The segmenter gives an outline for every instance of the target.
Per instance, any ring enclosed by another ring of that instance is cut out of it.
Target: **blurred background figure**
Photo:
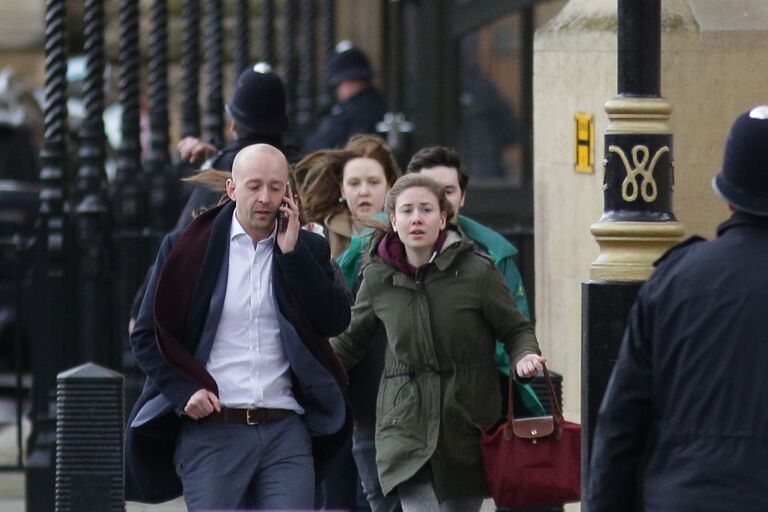
[[[478,179],[507,179],[513,174],[512,163],[505,153],[518,146],[524,135],[524,128],[516,115],[511,101],[503,96],[496,84],[483,71],[480,67],[477,34],[473,33],[464,37],[461,42],[461,62],[459,103],[460,119],[457,148],[470,175]]]
[[[328,86],[334,89],[337,102],[332,107],[329,113],[321,119],[315,130],[306,137],[303,148],[305,154],[321,149],[341,148],[352,135],[364,133],[376,133],[376,123],[382,120],[387,110],[385,100],[373,85],[374,72],[369,60],[363,51],[355,47],[348,41],[342,41],[338,45],[328,64]]]

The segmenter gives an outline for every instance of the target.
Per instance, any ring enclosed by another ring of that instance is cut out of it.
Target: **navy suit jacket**
[[[317,342],[319,338],[333,336],[346,329],[350,318],[350,307],[343,288],[334,281],[328,244],[323,238],[301,229],[296,248],[290,254],[283,254],[275,243],[273,270],[273,288],[276,301],[282,343],[293,372],[293,393],[306,412],[302,417],[312,438],[316,466],[319,475],[349,433],[348,408],[342,385],[333,374]],[[131,339],[132,348],[138,364],[147,377],[144,388],[129,417],[126,435],[125,457],[126,499],[150,503],[162,502],[180,496],[182,489],[173,462],[176,440],[180,424],[180,415],[190,396],[202,386],[180,375],[161,355],[155,337],[154,301],[158,282],[166,259],[182,232],[177,231],[166,236],[161,245]],[[202,268],[201,272],[217,272],[218,276],[206,312],[202,332],[198,339],[183,339],[184,347],[204,366],[208,359],[222,310],[226,291],[228,263],[228,242],[219,268]],[[218,213],[216,221],[222,225],[232,214],[234,203],[229,203]]]

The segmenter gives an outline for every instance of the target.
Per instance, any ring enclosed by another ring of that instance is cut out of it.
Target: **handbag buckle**
[[[554,416],[545,416],[517,419],[513,420],[512,425],[513,435],[518,438],[535,440],[536,439],[552,435],[555,430],[555,425]]]

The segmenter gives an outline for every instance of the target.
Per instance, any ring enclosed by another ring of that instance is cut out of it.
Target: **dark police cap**
[[[242,72],[237,81],[233,98],[226,106],[227,111],[236,123],[251,132],[260,135],[278,135],[283,133],[287,130],[289,122],[286,112],[286,96],[284,84],[279,76],[273,72],[269,66],[264,63],[260,63]]]
[[[768,216],[768,105],[762,105],[741,114],[732,125],[726,144],[723,167],[721,171],[713,180],[713,189],[738,210],[757,215]]]
[[[355,47],[348,41],[342,41],[337,46],[335,52],[329,60],[328,69],[328,84],[332,87],[336,87],[344,80],[365,80],[373,78],[374,74],[370,63],[367,57],[363,51]]]

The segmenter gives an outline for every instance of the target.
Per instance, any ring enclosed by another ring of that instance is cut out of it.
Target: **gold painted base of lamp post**
[[[653,263],[669,249],[680,241],[684,234],[683,224],[677,222],[599,222],[591,225],[591,231],[600,247],[600,254],[590,267],[590,279],[594,281],[642,281],[648,279],[653,270]]]

